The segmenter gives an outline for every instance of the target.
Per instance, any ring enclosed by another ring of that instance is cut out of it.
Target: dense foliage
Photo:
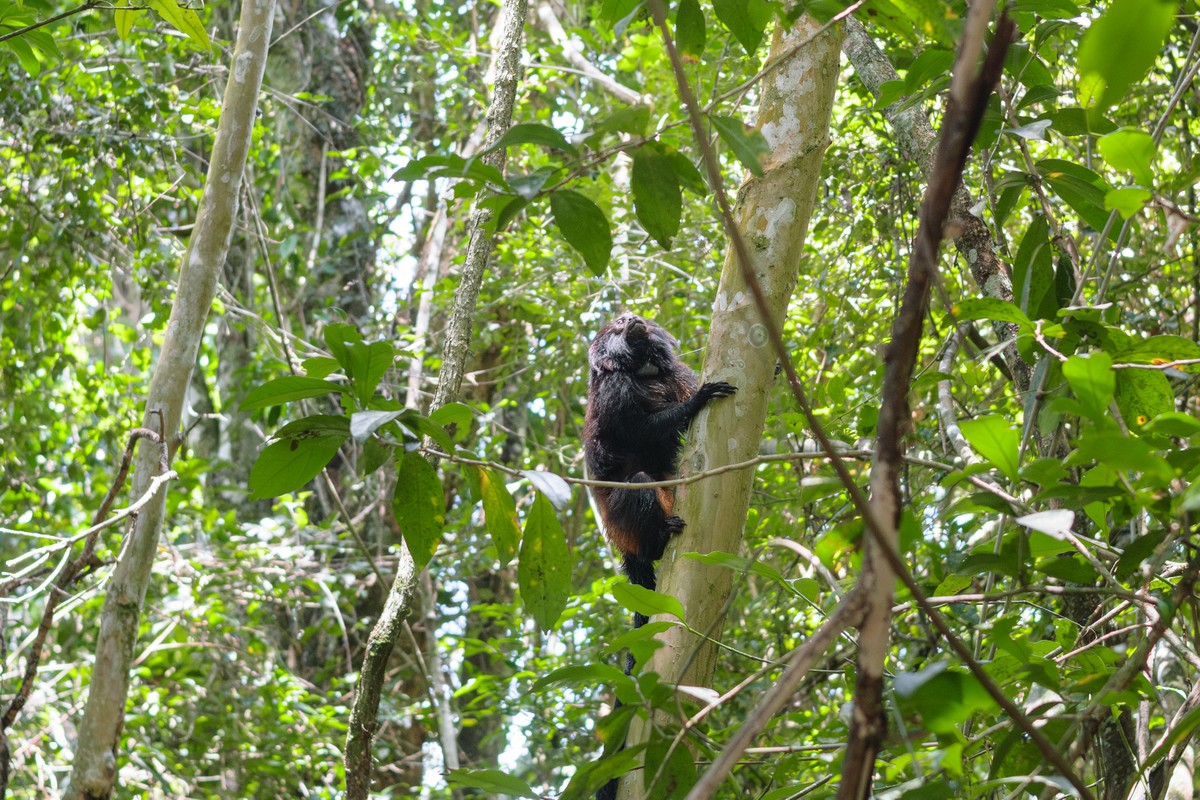
[[[234,241],[192,380],[157,566],[144,607],[120,761],[120,794],[151,797],[341,797],[348,708],[372,624],[379,618],[403,542],[421,568],[380,708],[374,778],[382,796],[580,795],[602,746],[596,730],[618,694],[617,724],[648,704],[675,711],[678,697],[649,675],[623,676],[624,646],[648,652],[647,637],[626,637],[630,608],[672,613],[671,602],[627,590],[599,533],[583,487],[581,434],[589,337],[613,313],[632,309],[671,330],[698,369],[727,243],[661,36],[636,0],[531,5],[505,172],[480,162],[499,5],[292,3],[279,11]],[[1196,508],[1200,281],[1196,194],[1200,9],[1195,0],[1015,0],[1002,4],[1020,28],[963,181],[1012,280],[1012,299],[973,278],[971,256],[946,248],[912,396],[902,540],[907,567],[987,672],[1105,797],[1160,796],[1197,723]],[[175,294],[175,271],[196,215],[233,38],[233,10],[150,2],[152,14],[97,7],[21,32],[70,8],[47,0],[0,0],[0,466],[1,710],[16,696],[52,582],[116,477]],[[899,301],[924,184],[923,168],[885,112],[916,108],[937,127],[966,7],[962,0],[869,0],[853,13],[900,74],[873,93],[844,59],[816,209],[783,336],[820,419],[865,487],[881,397],[882,355]],[[742,550],[703,557],[737,573],[712,688],[722,699],[677,749],[678,720],[663,723],[650,749],[683,789],[750,715],[786,660],[856,582],[862,524],[781,380],[771,395]],[[1052,796],[1066,786],[901,589],[889,653],[889,729],[874,788],[906,798]],[[770,33],[805,11],[825,21],[849,4],[679,0],[668,16],[729,191],[758,170],[765,143],[754,127]],[[104,532],[94,560],[59,605],[27,703],[6,730],[13,797],[56,792],[71,770],[75,721],[87,694],[102,600],[125,527]],[[849,630],[820,661],[724,786],[730,797],[833,796],[850,718],[856,639]],[[430,410],[473,208],[490,207],[496,243],[476,306],[465,381],[457,402]]]

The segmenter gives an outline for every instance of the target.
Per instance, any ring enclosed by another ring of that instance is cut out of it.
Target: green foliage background
[[[353,430],[355,411],[396,413],[368,437],[341,436],[328,473],[381,573],[390,579],[412,495],[445,518],[423,532],[429,566],[384,698],[376,755],[382,796],[450,796],[439,751],[439,710],[453,719],[467,770],[458,780],[484,797],[506,789],[554,794],[602,750],[598,736],[648,703],[675,704],[651,676],[623,677],[622,643],[646,653],[646,637],[621,638],[636,597],[622,592],[582,489],[452,462],[395,495],[419,438],[455,418],[437,446],[492,465],[580,478],[587,341],[606,318],[625,308],[654,318],[676,335],[697,367],[726,246],[659,38],[632,0],[574,3],[557,12],[571,42],[597,70],[647,101],[633,106],[581,72],[531,8],[515,136],[496,206],[502,225],[478,306],[462,408],[432,422],[403,408],[427,403],[463,255],[471,197],[493,176],[466,161],[489,101],[486,75],[497,6],[420,1],[367,6],[300,3],[281,11],[255,134],[240,225],[197,369],[168,505],[170,523],[145,612],[121,756],[121,787],[141,797],[339,797],[344,784],[340,754],[356,669],[385,591],[321,480],[257,486],[252,464],[285,423],[324,414]],[[1196,364],[1200,362],[1200,273],[1196,265],[1196,2],[1020,0],[1003,4],[1021,29],[964,180],[1016,284],[1016,307],[984,303],[965,263],[948,250],[914,393],[905,528],[906,562],[930,595],[956,597],[943,610],[999,684],[1069,746],[1151,700],[1150,740],[1156,742],[1194,681],[1140,676],[1112,695],[1100,690],[1145,638],[1149,597],[1171,633],[1162,647],[1194,663],[1195,606],[1174,607],[1195,558]],[[228,62],[233,9],[217,4],[196,12],[212,48],[145,13],[119,38],[114,13],[98,7],[0,44],[0,551],[5,617],[1,698],[13,696],[59,552],[28,553],[85,527],[114,478],[170,308],[176,267],[195,216]],[[784,334],[819,414],[836,440],[869,447],[879,405],[881,348],[890,335],[924,183],[880,111],[892,102],[920,103],[937,125],[965,3],[871,0],[857,14],[902,76],[873,97],[844,63],[818,206]],[[823,461],[808,459],[759,466],[743,552],[716,557],[739,573],[715,683],[720,691],[749,678],[746,689],[712,713],[694,735],[700,761],[712,755],[856,575],[857,519]],[[999,797],[1042,762],[901,595],[890,662],[892,731],[876,783],[906,797]],[[727,186],[736,187],[762,147],[751,128],[770,27],[796,11],[780,4],[682,1],[670,9],[690,78],[707,107]],[[17,798],[53,792],[70,770],[74,720],[86,694],[99,607],[121,534],[108,531],[95,567],[60,608],[31,701],[9,733]],[[824,659],[733,777],[738,797],[830,796],[846,728],[855,650],[849,637]],[[956,325],[1000,318],[1015,322],[1039,390],[1023,394],[974,348],[940,372],[941,348]],[[778,385],[761,452],[803,452],[805,423]],[[352,390],[246,402],[288,371],[292,353],[309,376],[341,381]],[[954,411],[980,463],[957,462],[938,411],[938,381],[949,381]],[[67,9],[54,3],[0,0],[0,35]],[[1082,554],[1069,537],[1013,522],[1022,511],[1073,510]],[[338,349],[344,339],[384,347],[392,367],[365,378]],[[440,269],[428,281],[418,263],[442,210],[448,220]],[[1098,743],[1079,760],[1094,778],[1116,757]],[[407,390],[414,355],[424,371],[417,398]],[[827,18],[844,4],[809,1],[803,8]],[[430,335],[420,334],[420,300],[427,291]],[[627,705],[601,725],[616,695]]]

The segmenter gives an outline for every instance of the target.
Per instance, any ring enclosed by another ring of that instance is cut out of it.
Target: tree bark
[[[194,228],[181,267],[178,286],[159,359],[150,382],[143,425],[157,429],[157,413],[163,414],[167,436],[174,436],[179,427],[183,403],[220,272],[228,250],[265,66],[275,6],[273,0],[243,3],[241,19],[205,188]],[[73,771],[64,798],[109,798],[115,786],[119,742],[129,685],[129,673],[143,603],[165,514],[165,493],[160,493],[141,513],[117,563],[105,598],[88,698],[79,727]],[[159,454],[152,448],[140,448],[132,488],[134,497],[144,494],[159,468]]]

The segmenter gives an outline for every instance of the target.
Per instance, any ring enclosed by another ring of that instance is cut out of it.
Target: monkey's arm
[[[726,382],[709,382],[704,384],[690,397],[685,401],[671,405],[647,416],[645,422],[648,431],[672,430],[678,433],[682,433],[698,413],[711,401],[717,398],[733,395],[738,388]]]

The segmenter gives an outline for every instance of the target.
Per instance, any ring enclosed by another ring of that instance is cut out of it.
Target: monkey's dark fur
[[[684,432],[701,409],[711,400],[733,394],[737,388],[725,382],[708,382],[697,388],[697,375],[679,359],[677,342],[659,324],[627,313],[602,327],[589,348],[590,380],[584,431],[585,451],[590,479],[635,484],[671,480],[675,475]],[[600,488],[592,489],[606,536],[622,557],[622,570],[633,584],[655,589],[654,562],[661,557],[668,539],[683,530],[685,521],[673,514],[674,494],[672,489]],[[648,618],[635,613],[634,627],[644,625]]]

